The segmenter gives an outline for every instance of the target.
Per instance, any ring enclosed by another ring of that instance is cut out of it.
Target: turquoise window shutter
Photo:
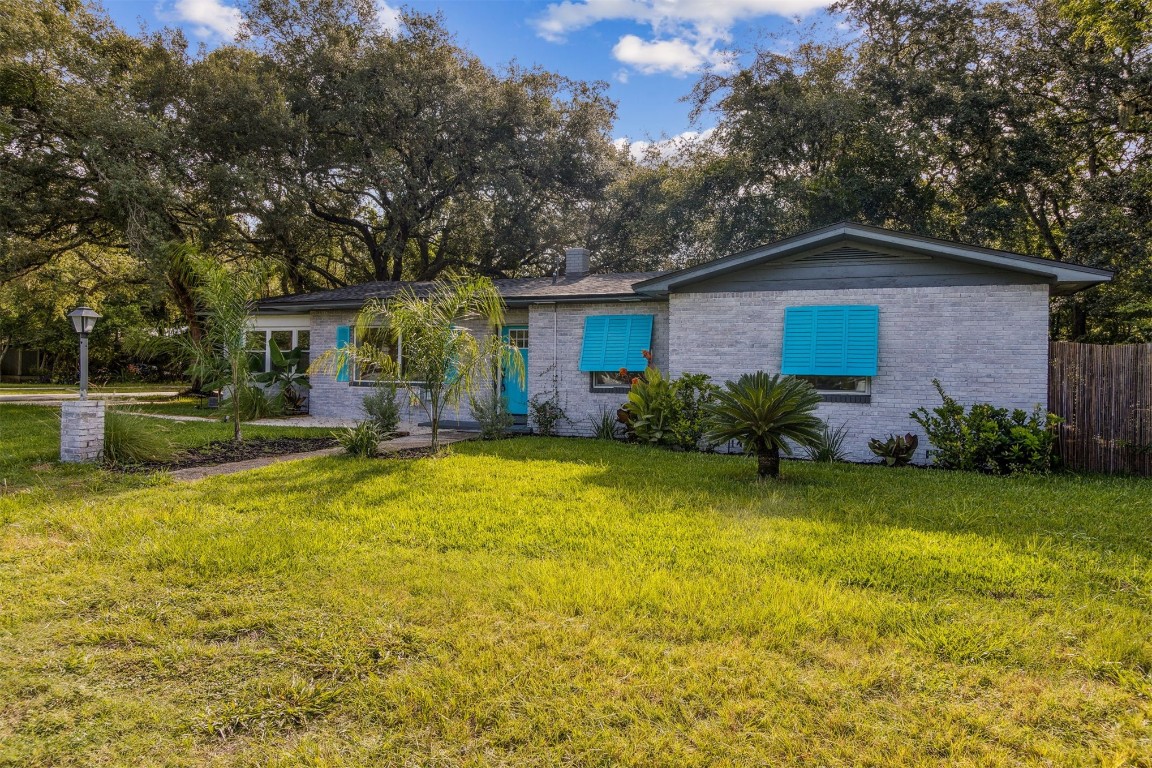
[[[586,317],[579,369],[584,372],[605,371],[616,371],[622,368],[632,371],[642,371],[648,366],[642,352],[650,350],[654,315],[597,315]]]
[[[784,337],[781,372],[787,375],[852,376],[875,376],[878,368],[878,329],[879,307],[867,305],[825,306],[791,307],[785,309]]]
[[[815,307],[790,307],[785,309],[782,361],[781,371],[785,374],[800,375],[808,373],[814,366],[816,316]]]
[[[351,340],[351,327],[344,325],[336,327],[336,349],[339,350],[345,349],[350,346]],[[339,382],[348,382],[349,378],[348,361],[341,361],[337,370],[336,379]]]

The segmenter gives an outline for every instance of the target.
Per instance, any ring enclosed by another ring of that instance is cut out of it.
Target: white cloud
[[[629,34],[622,37],[612,49],[613,56],[622,63],[630,65],[647,75],[666,71],[679,77],[698,71],[708,64],[717,63],[713,61],[717,53],[706,46],[695,46],[683,39],[646,41],[635,35]]]
[[[669,138],[668,137],[656,140],[633,140],[627,137],[616,138],[613,142],[618,151],[626,149],[633,159],[639,163],[651,157],[658,160],[666,160],[674,157],[682,150],[705,144],[709,141],[715,130],[714,126],[703,131],[686,131]]]
[[[400,30],[401,24],[401,11],[383,0],[377,0],[375,6],[379,23],[383,30],[394,34]]]
[[[732,65],[733,54],[723,48],[731,41],[731,31],[736,22],[769,15],[798,17],[828,6],[832,0],[565,0],[549,5],[542,16],[535,21],[537,32],[548,41],[561,42],[571,33],[604,21],[630,21],[651,27],[652,39],[645,40],[632,33],[622,36],[613,49],[614,58],[647,74],[664,72],[681,76],[710,67],[723,71]]]
[[[171,13],[157,13],[162,18],[168,18],[189,24],[196,35],[203,37],[219,36],[230,39],[234,38],[240,28],[242,17],[240,10],[236,7],[224,4],[219,0],[174,0]]]

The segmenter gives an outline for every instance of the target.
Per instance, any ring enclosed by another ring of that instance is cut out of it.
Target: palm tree
[[[356,327],[357,343],[338,352],[334,350],[318,358],[312,369],[329,371],[350,361],[379,372],[380,378],[394,381],[409,394],[410,401],[424,410],[431,424],[431,447],[437,450],[441,417],[447,407],[460,405],[463,398],[487,386],[495,386],[492,372],[499,370],[524,380],[522,356],[495,331],[479,339],[462,325],[472,320],[497,330],[504,323],[504,302],[489,278],[447,280],[435,283],[427,293],[418,294],[410,288],[405,288],[392,298],[370,301],[359,314]],[[372,338],[371,331],[381,327],[388,341],[402,346],[402,361],[392,359],[385,344],[358,341]]]
[[[813,414],[821,398],[808,382],[793,377],[770,375],[762,371],[741,376],[737,382],[728,381],[712,402],[705,405],[707,416],[707,438],[717,444],[735,440],[740,442],[745,452],[756,455],[758,462],[758,474],[760,478],[779,476],[781,452],[791,456],[790,441],[804,448],[819,442],[824,423]]]
[[[189,372],[194,379],[213,390],[227,390],[233,412],[233,441],[242,441],[241,423],[242,403],[254,387],[250,367],[251,352],[247,344],[247,335],[253,323],[253,303],[265,281],[256,273],[227,269],[217,262],[198,257],[194,249],[188,248],[184,254],[190,274],[197,280],[194,295],[204,319],[204,329],[198,338],[190,333],[175,340],[185,356],[191,361]]]

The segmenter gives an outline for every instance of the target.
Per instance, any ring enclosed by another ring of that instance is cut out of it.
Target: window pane
[[[249,368],[252,373],[261,373],[265,372],[266,331],[251,331],[246,334],[246,348],[250,350],[249,361]]]
[[[634,372],[629,372],[622,374],[618,371],[600,371],[591,374],[593,388],[630,388],[633,377],[640,375]]]
[[[355,347],[367,347],[379,354],[386,354],[395,362],[399,353],[396,343],[388,337],[387,329],[380,327],[372,327],[365,330],[355,341]],[[371,360],[366,359],[357,361],[353,368],[353,381],[376,381],[379,377],[380,366]]]
[[[271,331],[271,340],[274,341],[281,352],[289,352],[292,348],[292,332],[288,330]]]
[[[528,329],[508,329],[508,339],[510,344],[520,349],[526,349],[528,346]]]
[[[297,333],[297,341],[296,346],[304,350],[310,350],[310,330],[299,330]]]
[[[807,381],[818,391],[837,392],[849,392],[863,394],[867,394],[869,390],[870,377],[803,376],[797,377]]]

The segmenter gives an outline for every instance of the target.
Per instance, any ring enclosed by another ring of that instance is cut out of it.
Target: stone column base
[[[102,457],[104,444],[105,404],[103,400],[64,401],[61,408],[61,438],[60,461],[70,463],[99,461]]]

